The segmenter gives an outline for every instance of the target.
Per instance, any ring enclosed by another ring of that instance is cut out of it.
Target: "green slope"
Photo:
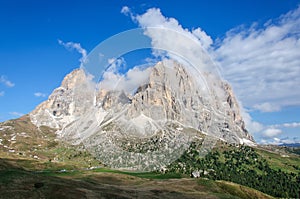
[[[278,197],[299,197],[298,193],[300,183],[299,172],[300,159],[298,155],[280,151],[262,147],[252,148],[244,146],[233,146],[220,142],[216,146],[207,156],[203,158],[198,156],[198,151],[202,143],[193,143],[188,151],[179,159],[170,165],[166,173],[153,172],[149,173],[136,173],[112,170],[106,168],[86,151],[83,146],[71,146],[56,139],[55,130],[45,127],[37,128],[30,122],[29,117],[27,116],[0,124],[0,137],[1,141],[0,148],[0,197],[5,198],[91,198],[129,198],[181,198],[225,198],[272,198],[256,190]],[[195,170],[202,170],[201,179],[190,179],[190,173]],[[88,168],[98,168],[92,170]],[[205,170],[207,174],[203,175]]]
[[[203,158],[199,157],[199,151],[202,146],[197,143],[193,143],[188,151],[187,151],[175,162],[168,166],[168,173],[182,173],[189,174],[194,171],[199,171],[202,177],[204,177],[215,180],[224,180],[233,182],[253,188],[276,197],[293,198],[299,198],[300,182],[300,171],[299,167],[300,163],[300,157],[292,154],[282,156],[278,153],[263,150],[261,147],[257,148],[253,148],[246,146],[238,146],[228,145],[224,143],[220,143],[209,153]]]
[[[8,198],[12,199],[17,198],[81,198],[217,198],[273,198],[256,190],[232,183],[221,181],[216,181],[205,179],[197,179],[187,178],[183,176],[174,176],[156,173],[132,173],[106,169],[71,171],[60,172],[48,171],[41,172],[27,171],[17,165],[18,161],[0,159],[0,198]]]

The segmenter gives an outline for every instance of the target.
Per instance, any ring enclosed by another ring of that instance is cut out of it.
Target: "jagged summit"
[[[207,74],[203,74],[202,79],[205,79],[205,89],[199,83],[192,73],[177,62],[168,60],[157,63],[151,70],[149,82],[139,86],[133,96],[122,91],[100,89],[96,94],[83,70],[78,69],[72,72],[65,77],[60,87],[54,90],[49,99],[38,106],[35,110],[30,113],[31,120],[35,125],[39,126],[43,125],[58,129],[59,135],[63,137],[67,140],[78,140],[74,143],[77,143],[100,131],[108,131],[104,127],[111,124],[110,131],[122,131],[126,134],[134,134],[140,136],[146,136],[153,135],[162,126],[170,121],[176,122],[183,126],[195,129],[207,134],[214,135],[223,140],[233,143],[253,142],[253,138],[248,134],[241,116],[238,104],[231,88],[229,84],[219,79],[214,78]],[[158,122],[160,127],[156,126]],[[73,131],[81,131],[76,133]]]

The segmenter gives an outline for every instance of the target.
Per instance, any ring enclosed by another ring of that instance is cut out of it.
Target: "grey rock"
[[[120,91],[108,91],[101,89],[97,91],[83,70],[76,70],[66,76],[63,81],[61,86],[53,91],[48,100],[39,105],[35,110],[30,113],[31,121],[37,126],[45,125],[57,129],[57,134],[64,139],[73,143],[77,144],[97,134],[105,132],[110,132],[116,136],[150,137],[155,135],[156,133],[165,131],[167,123],[173,123],[185,127],[195,129],[205,134],[212,136],[230,143],[234,143],[238,144],[244,142],[251,144],[255,143],[252,136],[248,133],[241,115],[238,103],[229,84],[217,77],[211,74],[203,73],[197,78],[192,74],[193,70],[174,61],[169,60],[160,62],[153,67],[147,84],[139,86],[133,95]]]

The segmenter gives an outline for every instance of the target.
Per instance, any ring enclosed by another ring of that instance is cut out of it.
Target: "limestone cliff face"
[[[242,138],[253,140],[245,128],[244,122],[242,119],[237,101],[229,84],[218,79],[215,79],[204,73],[208,87],[205,89],[201,89],[201,85],[199,86],[191,74],[181,65],[175,62],[170,63],[160,62],[152,70],[149,83],[138,88],[137,92],[133,97],[127,113],[128,117],[137,117],[141,112],[148,117],[157,120],[172,120],[201,131],[211,135],[213,134],[220,138],[230,142],[238,143]]]
[[[90,89],[87,83],[87,78],[84,71],[78,69],[73,71],[65,77],[60,87],[56,88],[49,97],[48,99],[39,105],[30,113],[30,117],[33,124],[37,126],[46,126],[58,129],[62,128],[73,121],[83,113],[86,104],[91,104],[93,98],[87,101],[88,98],[84,97],[80,97],[87,95],[92,97],[90,92],[88,92]]]
[[[207,134],[213,135],[228,142],[239,143],[243,140],[248,140],[253,141],[253,138],[248,134],[241,116],[238,103],[229,84],[208,74],[203,74],[200,81],[191,74],[192,70],[188,70],[181,65],[173,61],[166,61],[158,63],[153,67],[147,84],[139,86],[134,94],[130,95],[122,91],[110,91],[102,90],[95,92],[89,82],[85,74],[82,70],[76,70],[66,76],[62,83],[61,87],[54,90],[49,99],[41,104],[30,114],[31,120],[35,125],[39,126],[43,125],[58,129],[62,137],[74,139],[73,128],[80,126],[81,132],[76,135],[78,138],[83,139],[95,132],[107,131],[107,125],[110,124],[110,131],[122,131],[122,133],[129,134],[133,133],[137,136],[143,136],[155,131],[158,129],[157,122],[160,126],[169,121],[176,122],[184,126],[193,128]]]

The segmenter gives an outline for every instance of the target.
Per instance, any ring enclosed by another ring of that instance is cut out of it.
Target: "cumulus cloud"
[[[0,78],[0,83],[1,83],[8,87],[13,87],[16,85],[14,83],[7,79],[8,78],[2,75]]]
[[[170,18],[163,16],[160,10],[161,9],[153,8],[141,15],[137,15],[135,18],[141,27],[146,29],[145,34],[147,34],[152,40],[153,48],[160,47],[158,48],[169,50],[171,44],[173,48],[175,48],[174,52],[182,52],[183,55],[187,54],[180,50],[180,48],[188,49],[188,52],[192,52],[198,50],[200,53],[199,47],[206,48],[210,47],[213,42],[210,36],[205,33],[201,28],[197,28],[191,31],[186,28],[183,28],[175,18]],[[159,32],[162,30],[155,29],[151,30],[147,30],[147,28],[152,28],[150,27],[155,27],[173,30],[174,32],[170,31],[169,34],[163,35],[164,32]]]
[[[0,97],[4,96],[5,92],[4,91],[0,91]]]
[[[133,21],[137,22],[140,27],[144,29],[144,34],[148,36],[151,40],[152,51],[154,56],[162,58],[171,58],[177,61],[186,65],[188,63],[193,66],[200,69],[199,71],[204,71],[215,72],[216,68],[207,52],[206,52],[213,42],[210,36],[207,35],[202,29],[198,28],[191,30],[182,27],[179,23],[175,18],[169,18],[162,15],[160,9],[155,8],[151,8],[143,14],[139,15],[135,15],[130,12],[132,17]],[[124,8],[125,11],[128,10]]]
[[[138,66],[134,67],[131,69],[125,74],[119,73],[119,69],[125,64],[124,59],[120,58],[118,59],[109,59],[108,61],[111,65],[108,69],[103,75],[103,79],[100,83],[100,88],[102,88],[108,90],[113,90],[124,91],[128,93],[132,93],[135,92],[138,86],[143,85],[148,82],[151,70],[151,67],[143,68],[145,67]]]
[[[246,107],[250,107],[265,112],[270,112],[279,111],[283,107],[293,105],[300,105],[300,90],[295,88],[296,85],[300,85],[300,58],[299,54],[300,50],[300,6],[296,9],[291,11],[275,20],[270,20],[261,27],[254,23],[250,28],[239,27],[228,32],[225,38],[220,42],[215,50],[214,55],[222,67],[222,71],[225,77],[233,86],[239,98]]]
[[[281,110],[281,107],[277,104],[273,104],[266,102],[265,103],[259,104],[255,104],[253,107],[253,108],[262,112],[277,112]]]
[[[198,27],[198,28],[193,30],[192,33],[193,35],[197,37],[202,44],[202,46],[206,49],[208,49],[213,43],[213,41],[210,36],[205,33],[202,29]]]
[[[43,97],[43,98],[47,96],[47,94],[39,92],[37,92],[33,94],[35,95],[33,96],[38,97]]]
[[[83,48],[82,48],[80,43],[68,42],[66,42],[66,43],[61,40],[58,40],[58,43],[63,46],[67,49],[69,50],[73,50],[73,49],[77,51],[77,52],[81,54],[81,58],[79,59],[80,63],[80,67],[82,67],[87,60],[87,51]]]
[[[283,129],[288,128],[299,128],[300,126],[300,122],[295,122],[278,124],[270,125],[264,125],[261,123],[255,121],[250,117],[249,113],[243,111],[242,114],[244,120],[246,124],[248,130],[256,137],[258,142],[264,144],[273,144],[292,143],[296,143],[298,139],[299,142],[299,137],[289,138],[291,137],[286,137],[282,138],[282,136],[287,136],[288,134],[289,133],[283,131]]]
[[[274,145],[283,144],[298,143],[300,142],[299,137],[292,137],[294,138],[289,137],[287,133],[283,132],[282,128],[299,128],[300,126],[300,122],[294,122],[290,123],[276,124],[267,126],[262,125],[262,129],[260,133],[258,135],[259,138],[258,142],[264,144],[276,144]]]
[[[277,136],[281,134],[282,134],[282,130],[280,129],[273,128],[269,128],[267,129],[262,132],[262,136],[268,138],[272,138]]]
[[[258,122],[253,120],[249,113],[245,110],[243,109],[245,108],[241,108],[241,113],[246,126],[248,131],[252,134],[257,134],[259,133],[265,128],[264,125]],[[242,107],[241,105],[240,107]]]

